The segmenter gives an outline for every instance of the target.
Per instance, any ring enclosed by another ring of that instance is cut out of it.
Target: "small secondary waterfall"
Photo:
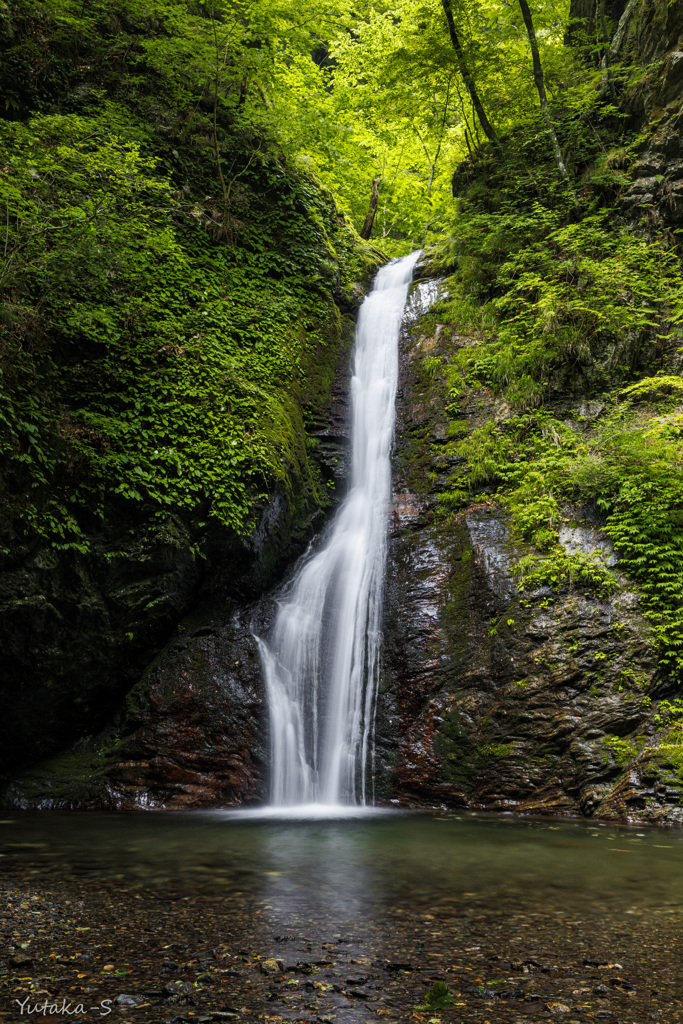
[[[382,268],[358,315],[352,383],[352,465],[350,490],[331,525],[325,543],[317,553],[305,559],[279,609],[270,643],[259,640],[269,702],[272,770],[271,804],[279,806],[319,803],[327,805],[365,803],[367,766],[374,714],[387,535],[387,509],[391,494],[390,454],[393,435],[398,367],[398,334],[418,251]]]

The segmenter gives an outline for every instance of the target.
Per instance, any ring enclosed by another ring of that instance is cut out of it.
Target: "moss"
[[[503,758],[508,756],[513,752],[514,744],[510,742],[508,743],[503,743],[485,746],[482,750],[482,753],[486,756],[497,758]]]
[[[448,435],[450,437],[461,437],[469,433],[470,428],[468,422],[465,420],[449,420],[447,427]]]
[[[676,743],[663,743],[657,746],[650,748],[652,755],[661,768],[670,768],[675,771],[678,781],[683,785],[683,742]]]
[[[107,767],[104,748],[95,748],[89,744],[63,753],[38,764],[14,777],[11,782],[3,787],[2,796],[3,802],[34,807],[49,806],[65,808],[77,805],[86,805],[90,800],[101,805],[107,789],[105,774]]]
[[[462,627],[468,616],[468,600],[471,593],[474,567],[469,539],[465,526],[458,522],[442,525],[438,531],[440,544],[449,543],[451,557],[446,598],[440,609],[440,622],[444,628],[445,642],[442,649],[450,661],[454,672],[465,659],[469,648],[468,632]]]
[[[434,742],[434,752],[441,757],[445,778],[450,782],[462,788],[467,792],[471,789],[485,762],[485,756],[472,733],[472,728],[457,709],[452,709],[444,719]]]
[[[612,752],[616,762],[619,767],[624,767],[636,758],[642,752],[645,747],[647,742],[646,737],[640,736],[632,740],[612,735],[605,735],[602,740],[603,746]]]

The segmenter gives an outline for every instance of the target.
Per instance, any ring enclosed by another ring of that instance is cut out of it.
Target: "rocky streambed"
[[[21,1006],[41,1021],[70,1017],[85,1021],[108,1017],[152,1024],[229,1021],[366,1023],[372,1020],[515,1024],[527,1019],[634,1024],[683,1022],[683,980],[677,948],[681,926],[680,833],[501,818],[434,818],[420,814],[339,821],[279,822],[200,814],[125,816],[46,815],[5,820],[0,827],[4,946],[0,959],[0,1020],[22,1020]]]

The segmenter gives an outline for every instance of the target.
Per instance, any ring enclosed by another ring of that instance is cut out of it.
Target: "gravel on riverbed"
[[[343,931],[328,912],[305,918],[293,903],[286,931],[274,933],[269,906],[249,892],[212,890],[210,878],[190,890],[180,883],[153,890],[127,880],[44,876],[27,862],[24,870],[15,862],[2,879],[3,947],[0,963],[0,1021],[128,1020],[137,1024],[207,1024],[211,1022],[359,1024],[381,1021],[436,1021],[480,1024],[520,1024],[528,1018],[579,1024],[602,1021],[608,1024],[683,1024],[683,994],[681,990],[680,911],[672,910],[630,916],[598,913],[594,908],[526,907],[489,904],[482,894],[461,895],[432,904],[387,907],[381,919],[357,920]]]

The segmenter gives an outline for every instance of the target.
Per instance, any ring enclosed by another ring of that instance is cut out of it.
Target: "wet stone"
[[[269,958],[259,964],[259,968],[262,973],[268,975],[274,975],[284,972],[284,963],[281,959]]]
[[[139,997],[128,994],[120,994],[115,1001],[116,1005],[123,1006],[138,1006],[143,1000]]]

